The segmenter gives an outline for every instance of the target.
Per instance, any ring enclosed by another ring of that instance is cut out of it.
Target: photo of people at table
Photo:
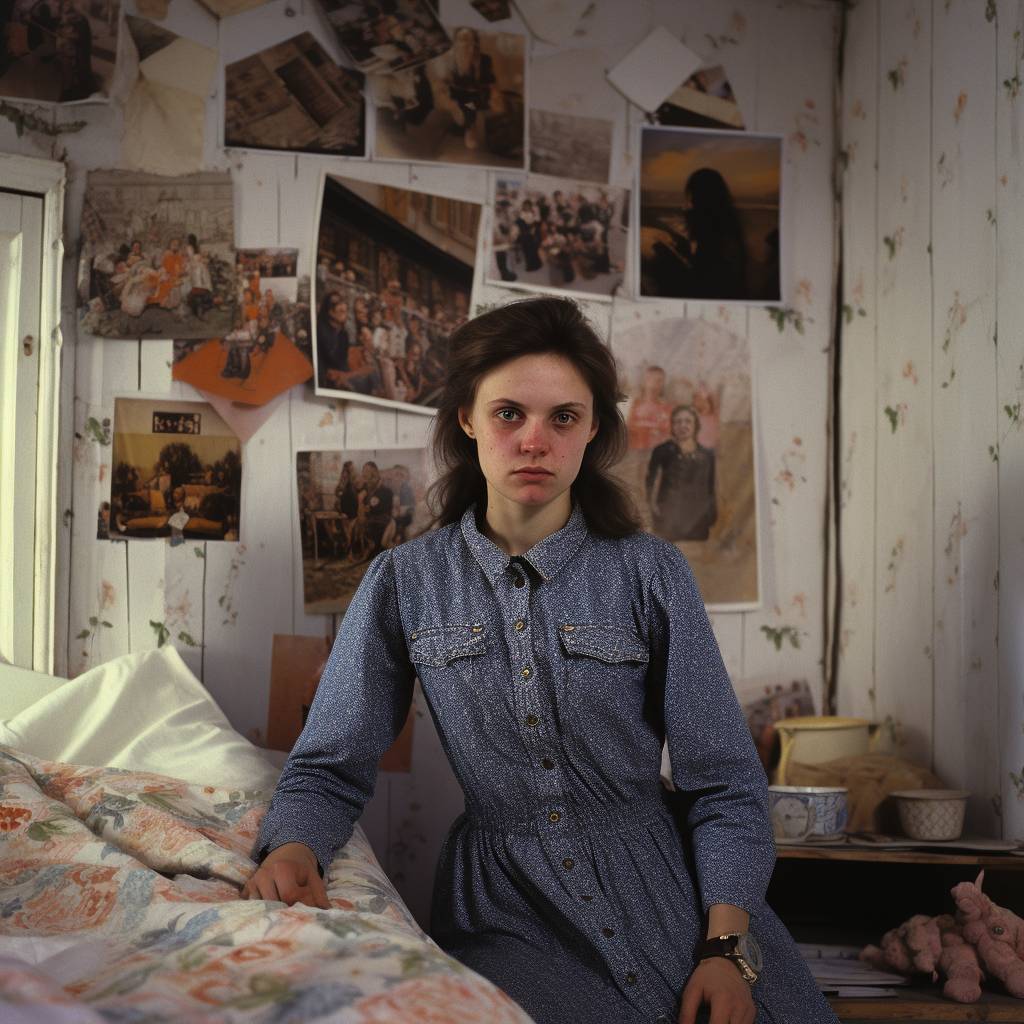
[[[393,548],[424,533],[431,519],[426,504],[427,475],[425,449],[362,451],[306,451],[297,453],[297,479],[303,561],[304,601],[306,614],[330,613],[344,611],[373,558],[382,551]]]

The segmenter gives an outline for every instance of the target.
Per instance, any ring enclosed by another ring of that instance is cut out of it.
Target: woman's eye
[[[506,422],[512,422],[515,418],[517,414],[515,410],[509,409],[503,409],[497,415]]]
[[[574,422],[575,418],[572,414],[566,413],[561,413],[556,416],[556,422],[562,425],[567,425]]]

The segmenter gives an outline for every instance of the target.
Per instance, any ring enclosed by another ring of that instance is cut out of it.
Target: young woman
[[[573,302],[542,297],[501,307],[466,323],[451,337],[448,379],[437,415],[432,448],[442,473],[431,494],[440,528],[380,555],[371,565],[342,623],[306,726],[289,759],[253,849],[260,866],[241,895],[328,907],[321,876],[373,792],[380,757],[404,723],[418,675],[450,762],[466,794],[466,811],[450,829],[437,869],[430,928],[441,948],[501,986],[541,1024],[628,1024],[659,1021],[693,1023],[701,1003],[710,1003],[713,1024],[835,1021],[794,944],[763,900],[776,849],[767,817],[767,783],[687,564],[677,548],[639,530],[633,504],[609,471],[626,445],[614,361]],[[659,780],[662,743],[667,736],[677,794],[668,795]]]

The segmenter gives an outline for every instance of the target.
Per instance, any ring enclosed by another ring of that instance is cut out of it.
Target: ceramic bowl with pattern
[[[773,832],[777,841],[788,842],[800,841],[812,837],[830,838],[838,836],[844,831],[847,819],[846,810],[846,787],[807,787],[771,785],[769,789],[769,807]]]
[[[890,794],[895,799],[902,829],[908,837],[923,841],[948,841],[957,839],[961,836],[969,791],[931,789],[895,791]]]

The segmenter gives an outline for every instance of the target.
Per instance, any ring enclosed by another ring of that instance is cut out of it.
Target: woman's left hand
[[[700,962],[694,970],[683,992],[679,1024],[695,1024],[697,1012],[702,1003],[711,1007],[710,1024],[753,1024],[756,1014],[750,985],[743,977],[736,965],[724,957],[710,957]]]

